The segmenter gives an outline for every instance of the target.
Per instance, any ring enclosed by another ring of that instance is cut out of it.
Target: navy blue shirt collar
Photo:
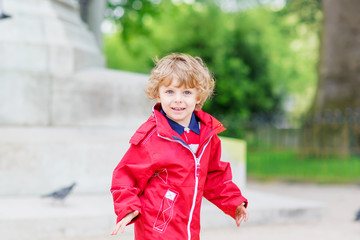
[[[178,133],[180,135],[182,135],[184,132],[185,127],[172,120],[168,118],[163,110],[161,108],[160,112],[165,116],[168,121],[168,122],[172,129]],[[198,122],[194,113],[192,113],[191,120],[189,125],[188,128],[195,133],[199,135],[200,133],[199,122]]]

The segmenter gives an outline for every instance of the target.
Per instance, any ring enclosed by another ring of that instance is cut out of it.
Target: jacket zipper
[[[207,142],[202,149],[202,151],[199,157],[196,157],[195,153],[191,150],[191,148],[186,145],[182,142],[177,140],[169,139],[171,138],[164,137],[159,134],[158,135],[159,137],[172,142],[176,142],[180,144],[191,152],[195,161],[195,185],[193,199],[192,205],[189,216],[188,225],[187,223],[188,240],[192,239],[191,238],[191,223],[193,214],[195,207],[198,189],[199,177],[200,164],[200,160],[205,150],[209,143],[212,138],[212,136],[209,138]]]

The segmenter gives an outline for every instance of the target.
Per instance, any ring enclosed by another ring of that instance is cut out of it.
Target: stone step
[[[112,172],[130,146],[129,140],[137,128],[127,129],[108,127],[9,127],[0,127],[0,196],[33,196],[40,195],[76,182],[76,193],[83,194],[102,194],[110,188]],[[234,182],[242,189],[246,184],[246,146],[244,141],[223,137],[222,142],[222,160],[231,162]]]

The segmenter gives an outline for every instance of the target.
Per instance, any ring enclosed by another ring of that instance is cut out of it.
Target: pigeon
[[[10,18],[11,16],[4,13],[0,13],[0,21],[1,19]]]
[[[359,209],[356,214],[355,221],[360,221],[360,209]]]
[[[11,17],[11,16],[4,13],[2,9],[2,0],[0,0],[0,20],[3,19]]]
[[[70,186],[62,188],[58,190],[48,194],[47,194],[40,196],[44,198],[48,197],[52,198],[56,200],[64,201],[65,199],[70,193],[76,184],[77,183],[74,183],[70,185]]]

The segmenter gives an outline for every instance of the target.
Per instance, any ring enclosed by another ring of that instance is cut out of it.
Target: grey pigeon
[[[0,13],[0,21],[1,19],[10,18],[11,16],[4,13]]]
[[[3,10],[2,4],[2,0],[0,0],[0,20],[3,19],[11,17],[11,16],[4,13]]]
[[[360,221],[360,209],[359,209],[356,214],[355,221]]]
[[[64,201],[65,199],[70,193],[76,184],[77,183],[74,183],[70,185],[70,186],[62,188],[58,190],[48,194],[43,195],[40,197],[50,197],[54,199]]]

